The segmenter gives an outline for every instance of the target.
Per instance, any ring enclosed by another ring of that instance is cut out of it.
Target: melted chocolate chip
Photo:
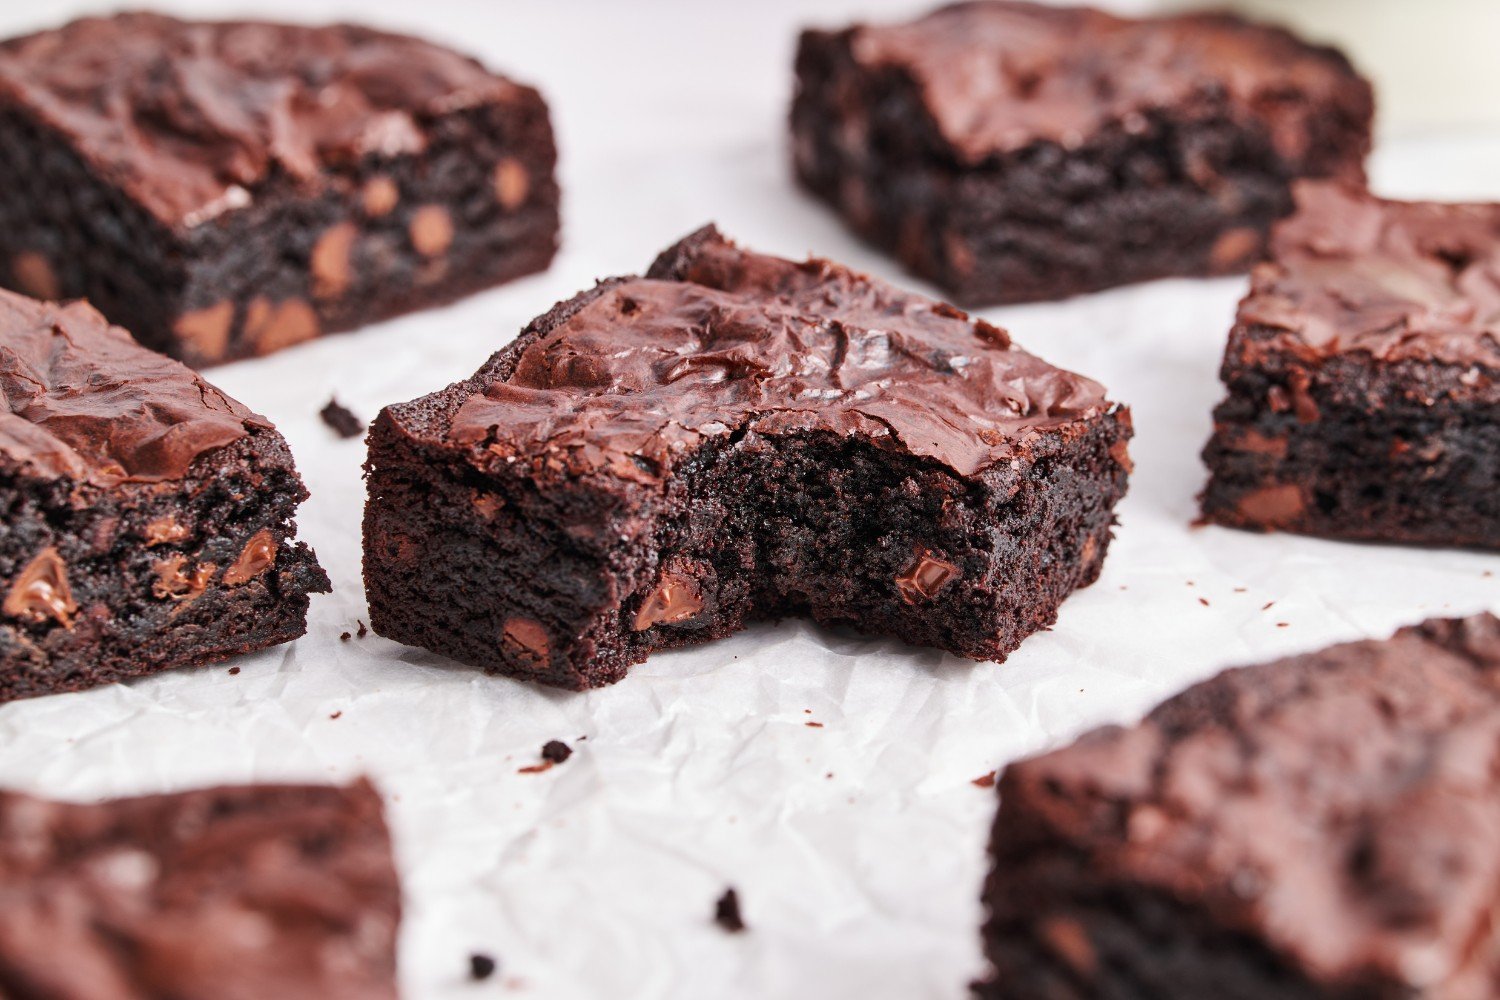
[[[224,573],[223,582],[226,586],[238,586],[250,581],[264,572],[274,564],[277,553],[276,539],[269,529],[261,529],[248,542],[237,559]]]
[[[643,601],[634,618],[633,627],[634,631],[642,631],[658,624],[670,624],[694,618],[703,609],[703,602],[698,584],[689,578],[668,571],[663,573],[656,587]]]
[[[12,583],[0,608],[8,616],[32,623],[40,623],[49,619],[67,628],[72,628],[74,616],[77,610],[67,578],[66,565],[55,548],[49,546],[36,555],[22,570]]]
[[[920,549],[916,552],[914,561],[894,581],[898,591],[905,602],[913,605],[933,598],[946,586],[961,575],[957,566]]]
[[[517,616],[508,619],[503,626],[502,635],[504,642],[524,657],[539,665],[548,662],[550,653],[550,640],[546,629],[539,623],[531,619]]]

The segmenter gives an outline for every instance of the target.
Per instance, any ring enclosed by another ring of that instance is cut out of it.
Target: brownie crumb
[[[320,412],[320,416],[325,424],[335,432],[339,437],[347,439],[359,436],[364,431],[364,424],[350,411],[339,403],[336,398],[331,398],[327,405]]]
[[[557,740],[553,740],[546,743],[541,750],[541,756],[544,761],[554,764],[560,764],[566,761],[573,753],[572,749],[564,742]]]
[[[228,673],[231,675],[237,675],[241,672],[241,668],[237,666],[233,666],[228,669]]]
[[[1261,610],[1266,611],[1273,607],[1275,603],[1273,600],[1264,604]]]
[[[347,642],[351,640],[352,636],[350,632],[344,630],[339,637],[341,642]]]
[[[470,978],[475,981],[483,981],[491,977],[497,969],[498,964],[494,958],[486,954],[480,953],[473,953],[469,957]]]
[[[741,914],[737,893],[733,887],[726,889],[724,893],[716,902],[714,918],[715,922],[727,932],[736,933],[744,931],[746,927]]]
[[[545,761],[541,763],[522,767],[518,769],[517,773],[522,774],[532,774],[541,773],[549,770],[555,765],[549,761]]]
[[[823,728],[824,723],[813,721],[808,721],[803,724],[807,727],[814,728]]]
[[[1199,596],[1198,600],[1201,605],[1205,607],[1210,607],[1210,602],[1205,598]]]
[[[358,629],[357,627],[356,637],[362,639],[368,635],[368,629],[365,623],[361,620],[357,620]]]
[[[991,771],[971,781],[973,785],[980,788],[991,788],[995,786],[997,778],[997,771]]]
[[[342,715],[342,710],[338,710],[333,712],[329,716],[330,720],[335,720],[339,719]]]

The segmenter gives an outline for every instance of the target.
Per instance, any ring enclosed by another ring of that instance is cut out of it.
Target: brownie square
[[[0,290],[0,500],[0,701],[71,690],[197,664],[291,640],[304,632],[309,593],[329,590],[328,579],[305,544],[294,542],[296,506],[307,496],[285,441],[273,426],[174,361],[146,349],[83,302],[56,306]]]
[[[43,299],[84,297],[148,345],[197,366],[250,356],[443,302],[546,267],[557,248],[558,210],[554,144],[546,106],[537,91],[492,74],[467,57],[419,40],[349,25],[310,27],[246,22],[198,23],[145,12],[75,21],[60,28],[0,43],[0,282]]]
[[[990,914],[983,940],[995,970],[977,996],[1010,1000],[1199,1000],[1320,1000],[1463,1000],[1493,996],[1500,974],[1500,932],[1492,919],[1500,897],[1500,619],[1484,615],[1406,628],[1389,640],[1357,642],[1274,663],[1226,672],[1163,704],[1136,727],[1098,730],[1069,747],[1008,767],[1003,776],[985,900]]]
[[[261,786],[209,789],[84,805],[66,804],[0,791],[0,993],[10,1000],[146,1000],[395,1000],[396,935],[401,899],[379,796],[366,781],[347,787]]]
[[[909,23],[805,31],[798,50],[791,124],[796,175],[811,192],[835,206],[857,233],[968,305],[1055,299],[1125,283],[1175,275],[1216,275],[1242,271],[1261,256],[1269,224],[1291,210],[1290,181],[1301,176],[1362,182],[1373,108],[1372,89],[1337,51],[1306,44],[1285,31],[1217,13],[1126,20],[1086,8],[982,0],[945,7]]]
[[[576,689],[613,682],[652,652],[726,636],[753,620],[802,615],[979,659],[1002,659],[1028,635],[1051,624],[1064,597],[1097,577],[1110,540],[1113,508],[1127,486],[1129,415],[1096,382],[1055,368],[1013,346],[1006,332],[941,303],[906,293],[822,259],[798,263],[741,250],[709,226],[662,254],[644,277],[613,278],[551,310],[464,383],[382,411],[370,431],[364,573],[374,630],[500,673]]]
[[[1228,394],[1215,412],[1215,432],[1203,455],[1212,476],[1201,501],[1205,520],[1242,529],[1291,531],[1336,538],[1500,548],[1500,205],[1401,203],[1326,184],[1299,187],[1299,212],[1276,230],[1271,262],[1257,269],[1230,336],[1221,374]]]

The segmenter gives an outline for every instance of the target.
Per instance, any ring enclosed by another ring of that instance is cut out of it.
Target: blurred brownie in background
[[[1299,212],[1276,228],[1271,261],[1256,270],[1231,335],[1221,371],[1228,395],[1215,412],[1215,432],[1203,455],[1212,475],[1201,502],[1205,519],[1219,524],[1259,530],[1283,530],[1346,539],[1500,548],[1500,204],[1401,203],[1327,183],[1298,187]]]
[[[835,205],[860,235],[897,256],[905,266],[970,305],[1044,300],[1162,276],[1224,274],[1244,270],[1261,256],[1269,223],[1291,211],[1290,182],[1304,176],[1362,182],[1373,108],[1371,88],[1338,52],[1305,44],[1285,31],[1214,13],[1127,21],[1092,9],[979,0],[943,8],[910,23],[803,32],[796,61],[796,92],[791,117],[796,174],[812,192]]]
[[[349,25],[306,27],[256,23],[191,23],[145,12],[75,21],[61,28],[0,43],[0,283],[44,299],[83,297],[148,345],[196,366],[267,353],[308,339],[446,301],[549,265],[559,230],[555,151],[546,105],[536,91],[490,73],[470,58],[422,41]]]
[[[1494,996],[1500,970],[1500,772],[1500,619],[1487,615],[1427,622],[1382,641],[1364,641],[1221,674],[1164,703],[1137,726],[1099,729],[1064,748],[1009,766],[999,782],[1000,806],[992,837],[984,944],[994,972],[975,992],[981,1000],[1396,1000],[1464,1000]]]
[[[295,512],[307,494],[284,439],[271,424],[225,395],[180,363],[143,347],[83,302],[57,306],[0,290],[0,524],[0,701],[74,690],[178,667],[199,665],[291,640],[304,633],[310,593],[327,591],[329,581],[308,546],[295,540]]]
[[[350,786],[256,786],[213,788],[76,806],[0,791],[0,992],[9,1000],[127,1000],[131,998],[215,998],[229,1000],[396,1000],[396,937],[402,904],[380,797],[366,781]]]
[[[574,689],[612,683],[653,652],[728,636],[752,621],[801,615],[979,659],[1002,660],[1029,635],[1052,624],[1065,597],[1099,577],[1129,470],[1130,414],[1097,383],[1029,355],[998,327],[822,259],[796,262],[741,249],[709,226],[664,252],[644,276],[611,279],[552,309],[463,383],[382,411],[371,429],[364,558],[365,580],[375,632],[496,671]]]

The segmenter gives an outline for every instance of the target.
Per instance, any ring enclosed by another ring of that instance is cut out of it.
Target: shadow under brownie
[[[187,22],[146,12],[75,21],[61,28],[0,43],[0,282],[43,299],[85,297],[147,345],[199,366],[263,353],[438,303],[547,267],[557,247],[559,193],[554,177],[555,149],[546,106],[537,91],[490,73],[470,58],[422,41],[351,25],[308,27],[247,22]]]
[[[709,227],[663,253],[645,276],[612,279],[551,310],[465,382],[381,412],[371,430],[364,554],[372,626],[379,634],[503,673],[571,688],[610,684],[653,651],[720,638],[756,620],[802,615],[980,659],[1002,659],[1028,635],[1051,624],[1064,597],[1097,577],[1110,540],[1114,506],[1127,487],[1129,411],[1106,400],[1102,386],[1015,349],[1005,331],[817,258],[800,264],[739,249]]]
[[[75,806],[0,791],[0,994],[11,1000],[174,998],[185,1000],[396,1000],[396,944],[400,894],[380,798],[368,782],[348,786],[268,786],[225,787]]]
[[[272,425],[217,390],[181,364],[142,347],[83,302],[57,306],[0,290],[0,509],[0,701],[78,689],[184,666],[196,666],[290,640],[304,633],[310,593],[328,591],[329,581],[308,546],[294,540],[296,508],[307,495],[285,441]]]
[[[1000,807],[993,834],[984,941],[994,972],[976,991],[985,1000],[1332,1000],[1476,1000],[1493,996],[1500,973],[1500,941],[1492,918],[1500,893],[1500,619],[1433,620],[1383,641],[1365,641],[1222,674],[1161,705],[1136,727],[1099,729],[1066,748],[1009,766],[999,783]]]
[[[1271,262],[1256,270],[1229,340],[1221,373],[1228,395],[1215,411],[1215,432],[1203,455],[1211,476],[1201,502],[1205,521],[1240,528],[1290,531],[1343,539],[1500,548],[1500,206],[1392,202],[1334,185],[1307,185],[1298,188],[1299,212],[1276,230]]]
[[[858,233],[964,303],[973,305],[1053,299],[1150,278],[1240,273],[1261,257],[1270,223],[1291,211],[1290,181],[1303,176],[1362,181],[1373,112],[1372,89],[1337,51],[1305,44],[1285,31],[1216,13],[1128,20],[1085,8],[981,0],[947,6],[908,23],[805,31],[799,44],[791,125],[796,175],[809,190],[835,207]]]

